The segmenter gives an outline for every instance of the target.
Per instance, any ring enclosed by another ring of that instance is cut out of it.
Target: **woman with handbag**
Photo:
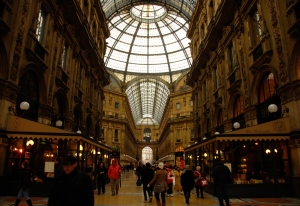
[[[205,187],[202,187],[201,182],[201,181],[204,177],[202,171],[201,173],[201,168],[202,167],[198,166],[197,165],[196,170],[194,173],[195,182],[195,186],[196,190],[197,198],[200,198],[199,194],[199,190],[200,190],[201,198],[203,199],[204,197],[203,192],[203,188]]]
[[[164,167],[164,163],[160,162],[158,165],[158,168],[153,178],[146,187],[150,187],[150,185],[154,184],[153,189],[154,191],[157,204],[157,206],[165,206],[166,204],[165,197],[165,193],[168,187],[167,182],[168,181],[166,169],[165,171]],[[161,204],[159,195],[161,194],[162,204]]]

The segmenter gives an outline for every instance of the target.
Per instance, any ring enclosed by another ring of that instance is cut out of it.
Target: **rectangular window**
[[[103,102],[103,106],[107,105],[106,104],[106,100],[104,98]]]
[[[42,41],[43,36],[45,28],[45,24],[46,14],[42,9],[40,9],[37,22],[36,36],[38,41],[41,43]]]
[[[177,103],[176,105],[176,109],[180,109],[181,107],[180,103]]]
[[[80,65],[79,71],[78,71],[76,79],[76,82],[79,87],[81,87],[81,83],[82,69],[82,65]]]
[[[114,138],[117,139],[118,139],[118,129],[115,129],[115,131]]]
[[[194,139],[194,128],[191,128],[190,131],[190,138],[191,140]]]
[[[234,49],[232,44],[231,43],[228,47],[229,55],[229,73],[232,73],[234,71],[235,67],[235,54]]]
[[[254,44],[253,47],[260,43],[260,39],[262,35],[262,33],[261,20],[257,9],[256,7],[250,15],[251,21],[251,29],[250,27],[251,35],[251,39],[252,39]]]
[[[119,103],[117,102],[115,102],[115,108],[118,109],[119,107]]]
[[[115,114],[115,118],[118,118],[118,114],[116,112]]]
[[[190,106],[193,107],[193,100],[190,100]]]
[[[67,65],[68,67],[67,63],[68,59],[69,47],[66,43],[63,48],[62,59],[62,60],[61,64],[64,71],[67,72]]]
[[[219,85],[218,70],[217,66],[215,66],[214,69],[214,79],[215,79],[214,83],[215,91],[218,89]]]

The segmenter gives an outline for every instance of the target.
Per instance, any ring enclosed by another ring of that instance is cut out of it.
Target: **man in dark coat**
[[[181,182],[182,188],[184,192],[185,199],[187,204],[189,204],[190,193],[191,191],[194,187],[194,172],[189,169],[189,165],[186,165],[185,168],[182,173],[181,178]]]
[[[149,162],[147,162],[146,165],[145,169],[142,170],[141,179],[141,181],[143,185],[144,200],[146,203],[147,199],[147,192],[149,197],[149,202],[152,202],[153,192],[152,194],[153,189],[153,185],[152,185],[149,187],[147,187],[147,186],[151,180],[152,180],[154,176],[154,172],[151,168],[151,166]]]
[[[91,178],[86,174],[82,172],[77,169],[77,160],[71,155],[64,159],[62,164],[63,172],[55,177],[52,189],[49,197],[48,206],[94,206],[94,196],[92,182]]]
[[[228,194],[227,196],[227,185],[229,182],[231,177],[231,173],[228,167],[224,165],[224,164],[219,158],[214,168],[212,174],[213,179],[214,177],[214,182],[216,186],[216,190],[218,197],[220,206],[224,206],[223,200],[225,200],[226,204],[226,206],[230,206]]]

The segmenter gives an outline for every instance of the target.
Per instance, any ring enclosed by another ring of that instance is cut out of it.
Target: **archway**
[[[148,162],[152,165],[153,163],[153,152],[152,148],[151,148],[148,146],[147,146],[143,148],[142,153],[142,163],[145,164]]]

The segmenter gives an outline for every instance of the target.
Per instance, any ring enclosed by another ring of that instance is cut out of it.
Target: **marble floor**
[[[97,191],[95,191],[95,206],[111,206],[115,205],[124,206],[155,206],[157,202],[153,199],[152,203],[144,202],[141,186],[136,186],[136,177],[132,171],[122,174],[121,187],[118,195],[112,196],[110,192],[110,185],[107,185],[105,194],[97,195]],[[231,206],[300,206],[300,199],[294,198],[242,198],[238,199],[230,199]],[[203,199],[196,198],[195,192],[190,199],[190,206],[194,206],[198,205],[205,206],[217,206],[219,205],[216,197],[210,196],[212,195],[206,193],[204,194],[205,198]],[[175,192],[173,197],[166,197],[166,205],[171,206],[177,206],[186,205],[183,195]],[[48,198],[46,197],[31,197],[34,206],[45,206]],[[0,206],[6,206],[11,205],[15,202],[15,197],[0,197]],[[27,205],[23,197],[23,199],[19,206],[25,206]]]

